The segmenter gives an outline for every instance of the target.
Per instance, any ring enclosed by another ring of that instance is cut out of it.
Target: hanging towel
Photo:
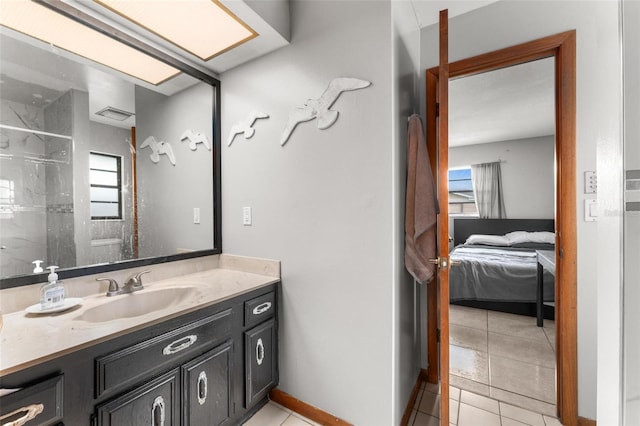
[[[407,148],[407,176],[405,222],[405,266],[418,283],[426,284],[433,278],[436,270],[436,265],[428,262],[428,259],[437,257],[437,241],[436,237],[437,225],[437,215],[439,210],[435,187],[423,131],[422,122],[418,114],[414,114],[409,118]]]

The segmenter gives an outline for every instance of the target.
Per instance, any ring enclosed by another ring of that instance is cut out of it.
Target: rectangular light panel
[[[179,70],[149,56],[60,14],[46,7],[28,0],[1,0],[0,11],[0,24],[7,27],[114,69],[152,84],[157,85],[180,73]]]
[[[217,0],[93,0],[134,23],[163,38],[167,41],[205,61],[210,59],[257,36],[255,32]]]

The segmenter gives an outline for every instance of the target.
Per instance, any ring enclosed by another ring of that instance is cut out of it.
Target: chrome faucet
[[[142,275],[151,272],[150,270],[146,270],[133,275],[128,278],[123,286],[120,288],[116,280],[109,278],[97,278],[96,281],[109,281],[109,287],[106,296],[109,297],[122,294],[128,294],[140,290],[144,288],[142,284]]]

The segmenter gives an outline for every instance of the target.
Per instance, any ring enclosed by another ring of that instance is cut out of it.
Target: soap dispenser
[[[43,272],[43,268],[41,266],[42,260],[36,260],[32,262],[35,266],[33,272],[34,273],[41,273]]]
[[[65,291],[62,281],[58,281],[58,276],[55,270],[59,266],[49,266],[50,274],[48,276],[48,283],[44,284],[41,289],[41,309],[45,310],[58,307],[64,305]]]

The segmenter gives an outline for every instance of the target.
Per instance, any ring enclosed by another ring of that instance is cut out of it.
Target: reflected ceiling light
[[[217,0],[93,0],[97,3],[155,34],[182,49],[206,61],[255,37],[259,35]]]
[[[179,70],[149,56],[60,14],[46,7],[28,0],[2,0],[0,10],[0,25],[30,36],[81,56],[152,84],[157,85],[180,73]]]

